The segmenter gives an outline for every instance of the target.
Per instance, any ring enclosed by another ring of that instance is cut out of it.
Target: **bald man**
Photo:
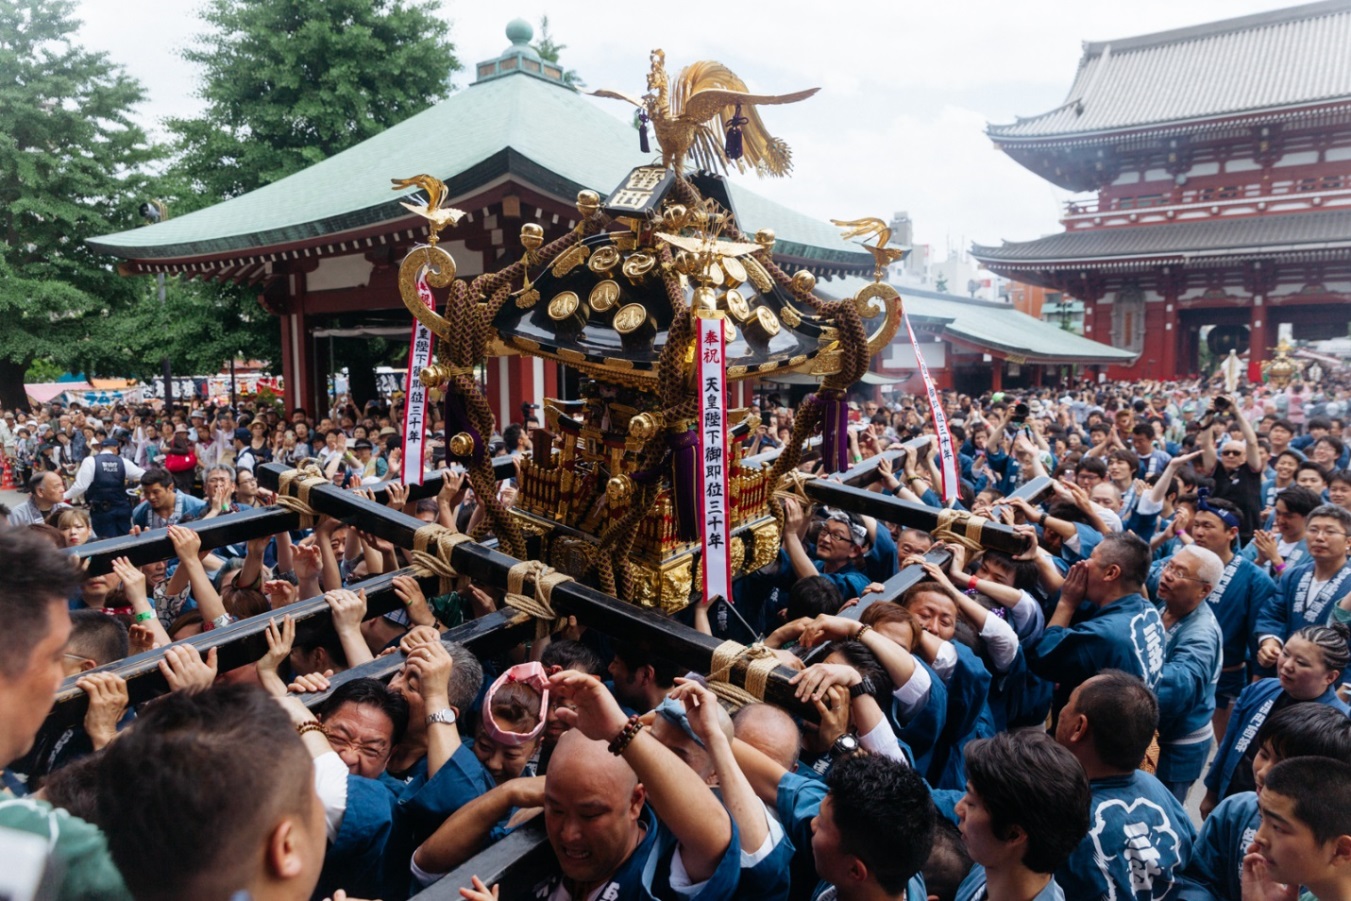
[[[765,703],[747,704],[732,717],[735,737],[760,751],[788,772],[796,771],[801,746],[801,732],[796,723],[788,713],[781,708]]]
[[[546,777],[511,779],[462,807],[419,847],[413,858],[413,875],[426,885],[475,854],[488,840],[493,827],[515,808],[544,807],[546,830],[561,872],[535,888],[531,895],[565,901],[589,897],[644,898],[675,892],[713,901],[734,895],[740,876],[741,850],[730,816],[697,773],[653,735],[650,728],[634,728],[606,687],[593,676],[567,670],[550,676],[551,690],[574,706],[559,713],[571,728],[560,737]]]

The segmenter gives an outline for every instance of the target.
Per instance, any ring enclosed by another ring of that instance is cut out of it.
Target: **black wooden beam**
[[[703,674],[711,671],[714,652],[722,641],[694,630],[660,613],[619,600],[573,580],[556,586],[551,597],[559,613],[576,616],[580,622],[622,642],[645,641],[655,653]],[[309,494],[309,503],[316,511],[350,522],[361,521],[362,528],[401,547],[411,547],[416,530],[424,526],[423,522],[328,485],[314,485]],[[451,563],[456,571],[484,585],[504,589],[508,571],[520,561],[474,542],[462,542],[454,548]],[[794,672],[781,665],[769,680],[765,699],[793,712],[814,713],[814,708],[799,703],[788,680]],[[287,469],[278,464],[262,464],[257,472],[261,484],[271,489]],[[732,678],[740,685],[746,668],[744,662],[733,669]]]
[[[173,643],[197,648],[204,656],[211,648],[217,651],[220,672],[257,662],[266,649],[265,633],[269,617],[259,615]],[[155,649],[108,664],[94,670],[115,672],[127,681],[131,704],[137,704],[164,693],[168,689],[158,667],[165,649]],[[324,597],[320,596],[295,603],[272,613],[276,620],[287,614],[297,623],[297,639],[307,638],[331,626],[331,611]],[[393,590],[392,579],[398,575],[413,575],[412,569],[402,569],[351,585],[351,590],[365,590],[367,598],[367,618],[373,618],[403,606]],[[74,686],[77,677],[70,677],[61,685],[48,723],[66,726],[80,721],[88,704],[84,692]]]
[[[443,641],[463,644],[481,657],[495,655],[533,637],[533,620],[529,615],[510,608],[504,608],[481,617],[473,619],[442,633]],[[370,678],[385,682],[402,669],[406,657],[398,650],[342,672],[330,678],[330,688],[325,691],[301,694],[300,699],[309,707],[314,707],[321,703],[343,684],[357,679]]]
[[[882,521],[931,532],[938,528],[940,509],[824,479],[813,479],[804,484],[805,493],[813,501],[875,518]],[[984,547],[1016,554],[1025,551],[1029,545],[1027,536],[1002,523],[985,521],[981,533],[981,542]]]
[[[533,898],[534,886],[559,869],[547,837],[542,814],[497,842],[489,846],[438,881],[413,897],[414,901],[461,901],[460,888],[473,888],[472,877],[477,875],[486,886],[498,885],[501,899]]]
[[[246,508],[236,513],[182,524],[199,534],[203,548],[220,547],[299,528],[299,514],[278,507]],[[111,561],[117,557],[127,556],[133,565],[140,566],[174,557],[175,551],[167,535],[167,528],[144,531],[139,535],[99,540],[68,549],[67,553],[79,559],[88,561],[88,576],[101,575],[112,571]]]

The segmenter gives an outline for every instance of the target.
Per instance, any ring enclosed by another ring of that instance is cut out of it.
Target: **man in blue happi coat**
[[[1297,630],[1308,625],[1325,625],[1329,620],[1332,607],[1351,589],[1351,568],[1348,564],[1349,535],[1351,535],[1351,512],[1332,504],[1324,504],[1310,512],[1305,534],[1310,561],[1282,574],[1277,593],[1270,599],[1259,615],[1256,625],[1258,646],[1257,661],[1260,667],[1273,667],[1285,640]]]
[[[1138,769],[1152,740],[1159,719],[1154,695],[1136,675],[1120,671],[1109,671],[1083,682],[1071,695],[1056,724],[1056,740],[1075,754],[1088,776],[1092,795],[1089,833],[1054,876],[1069,899],[1117,898],[1121,901],[1158,901],[1174,897],[1177,886],[1186,882],[1182,874],[1196,836],[1187,811],[1155,777]]]
[[[1238,792],[1223,800],[1206,819],[1194,846],[1192,856],[1185,872],[1192,885],[1182,894],[1182,901],[1219,901],[1241,898],[1241,875],[1243,860],[1252,844],[1261,820],[1257,799],[1268,770],[1284,759],[1307,756],[1325,757],[1351,763],[1351,718],[1329,705],[1300,704],[1275,712],[1259,729],[1256,740],[1259,750],[1253,762],[1253,776],[1257,791]]]
[[[1223,574],[1223,564],[1214,553],[1194,545],[1182,548],[1162,570],[1158,592],[1166,635],[1165,661],[1158,687],[1160,756],[1155,774],[1184,805],[1188,791],[1201,774],[1214,739],[1213,718],[1216,689],[1220,675],[1223,639],[1220,627],[1205,600]]]
[[[1103,669],[1119,669],[1140,677],[1151,690],[1157,684],[1165,660],[1165,635],[1159,612],[1140,595],[1149,565],[1149,546],[1135,534],[1123,532],[1106,536],[1093,550],[1089,558],[1073,565],[1065,579],[1057,606],[1040,641],[1029,650],[1028,663],[1034,673],[1057,684],[1052,713],[1063,707],[1073,689]]]

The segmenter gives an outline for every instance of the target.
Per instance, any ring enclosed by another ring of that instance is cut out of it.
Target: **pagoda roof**
[[[579,190],[590,188],[605,196],[635,166],[651,163],[651,157],[640,153],[635,128],[571,88],[518,70],[485,78],[383,132],[288,177],[245,194],[157,224],[89,239],[93,249],[132,260],[159,261],[263,255],[279,248],[332,243],[347,233],[412,224],[420,229],[426,224],[399,204],[416,190],[399,195],[390,190],[390,178],[428,173],[446,182],[450,204],[511,177],[572,205]],[[777,236],[776,255],[871,270],[873,259],[829,225],[764,198],[736,183],[730,189],[744,231],[773,228]]]
[[[1010,304],[895,286],[902,299],[904,314],[915,321],[924,320],[943,323],[938,333],[945,339],[1003,356],[1023,357],[1032,362],[1104,364],[1125,363],[1134,360],[1137,355],[1078,335],[1021,312]],[[852,296],[872,282],[862,277],[849,276],[818,284],[817,293],[836,298]]]
[[[1272,112],[1293,113],[1300,108],[1351,99],[1351,0],[1324,1],[1114,41],[1085,42],[1076,77],[1063,104],[1040,115],[1019,118],[1012,124],[987,126],[987,133],[999,143],[1078,137],[1166,123],[1183,123]]]
[[[1089,261],[1118,268],[1133,263],[1192,263],[1210,258],[1265,258],[1296,255],[1311,259],[1332,252],[1344,257],[1351,249],[1351,208],[1311,213],[1292,213],[1213,220],[1075,230],[1024,242],[1005,242],[999,247],[974,245],[971,253],[997,272],[1021,268],[1049,268],[1061,263],[1078,266]]]

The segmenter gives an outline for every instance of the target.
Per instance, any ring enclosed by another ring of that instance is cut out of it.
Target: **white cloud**
[[[496,56],[508,43],[502,30],[513,15],[535,22],[548,13],[555,38],[567,45],[562,61],[579,70],[588,84],[641,93],[650,49],[663,46],[672,70],[700,58],[719,58],[757,90],[781,92],[819,85],[821,93],[806,103],[763,111],[768,126],[795,148],[795,177],[783,183],[762,182],[756,190],[817,217],[887,216],[906,209],[916,223],[917,241],[933,244],[940,258],[946,246],[1027,239],[1058,230],[1060,192],[996,151],[983,133],[984,125],[1044,111],[1062,102],[1074,74],[1083,40],[1118,38],[1276,8],[1281,0],[1140,0],[1131,4],[1055,0],[863,3],[858,0],[782,0],[774,5],[701,1],[669,7],[641,7],[521,0],[509,7],[470,0],[448,0],[443,7],[464,69],[455,81],[462,87],[472,81],[473,63]],[[79,0],[76,13],[85,23],[78,37],[89,48],[106,51],[149,89],[141,120],[152,129],[167,116],[190,115],[202,106],[195,96],[197,72],[178,53],[202,29],[195,13],[203,0]],[[627,116],[622,105],[605,102],[612,114]]]

